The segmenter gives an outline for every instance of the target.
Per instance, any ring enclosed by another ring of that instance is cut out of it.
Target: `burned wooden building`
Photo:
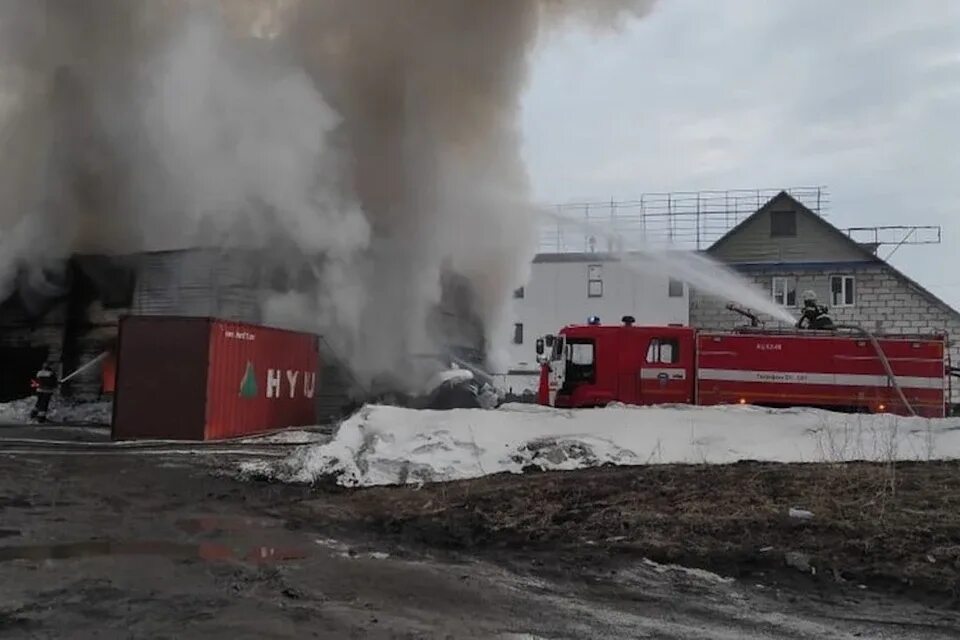
[[[115,346],[120,318],[125,315],[205,316],[252,323],[269,323],[264,313],[264,301],[270,295],[304,283],[292,283],[282,267],[249,250],[191,249],[118,256],[75,255],[54,273],[20,273],[13,292],[0,306],[0,402],[30,395],[30,379],[45,360],[57,363],[63,373],[73,371]],[[482,326],[471,310],[469,287],[462,279],[450,274],[443,280],[443,300],[431,317],[431,332],[442,337],[448,351],[466,360],[479,361],[484,351]],[[324,368],[317,396],[320,416],[333,414],[351,393],[349,373],[328,345],[323,355]],[[97,399],[113,391],[102,365],[83,372],[63,385],[62,394],[80,401]],[[108,375],[110,359],[105,359]]]

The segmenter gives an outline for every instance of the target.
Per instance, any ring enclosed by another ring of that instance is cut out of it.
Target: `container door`
[[[122,319],[120,324],[112,434],[115,440],[152,438],[202,441],[206,406],[207,370],[210,322],[203,318],[131,316]]]
[[[640,369],[641,403],[645,405],[692,402],[692,376],[691,372],[693,353],[693,341],[689,335],[672,335],[652,336],[648,342],[645,357]]]

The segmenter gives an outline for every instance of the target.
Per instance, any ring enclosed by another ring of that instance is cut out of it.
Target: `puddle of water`
[[[211,562],[238,561],[259,564],[291,561],[306,558],[308,554],[302,549],[265,546],[254,547],[239,551],[226,545],[211,543],[183,543],[159,541],[140,541],[130,542],[108,541],[86,541],[70,543],[10,546],[0,547],[0,561],[27,560],[39,561],[109,556],[157,556],[186,559],[198,559]]]

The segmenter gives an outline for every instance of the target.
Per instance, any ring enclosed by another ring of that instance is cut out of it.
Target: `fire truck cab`
[[[602,326],[597,322],[566,327],[556,336],[545,336],[538,344],[538,357],[546,375],[541,376],[540,403],[559,407],[589,407],[604,406],[612,402],[641,405],[694,402],[695,330],[684,326],[634,327],[632,318],[626,317],[622,326]]]

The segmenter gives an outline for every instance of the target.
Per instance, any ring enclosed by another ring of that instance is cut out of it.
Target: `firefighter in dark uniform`
[[[37,399],[35,407],[31,413],[31,417],[41,423],[46,423],[49,408],[52,397],[58,385],[58,379],[56,374],[53,370],[51,363],[44,363],[37,373],[34,381],[34,385],[37,395]]]
[[[803,307],[801,311],[801,317],[797,324],[797,328],[802,328],[818,330],[828,330],[834,328],[834,324],[828,313],[828,307],[817,304],[817,297],[815,292],[809,290],[804,292],[803,297]]]

